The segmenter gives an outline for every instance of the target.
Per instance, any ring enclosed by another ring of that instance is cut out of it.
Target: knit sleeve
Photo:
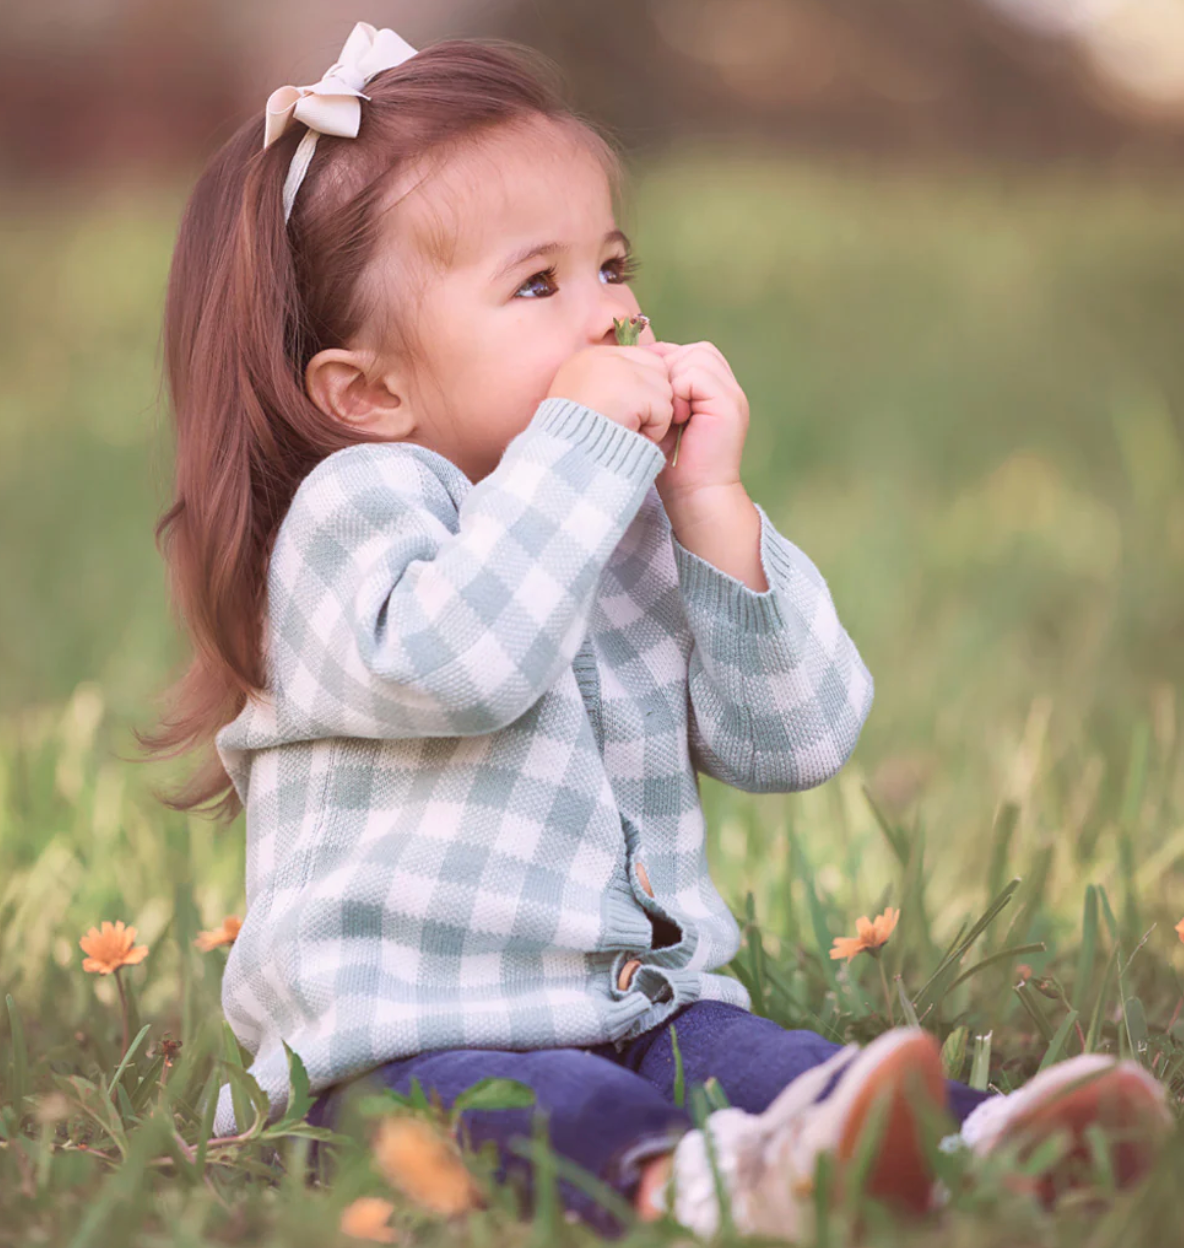
[[[485,734],[513,722],[525,713],[571,664],[584,636],[598,577],[664,463],[660,449],[646,438],[577,403],[551,398],[540,404],[527,428],[510,442],[497,468],[455,502],[441,475],[468,482],[443,456],[397,443],[355,445],[329,456],[303,482],[280,529],[269,573],[268,672],[275,706],[258,721],[264,736],[449,737]],[[249,721],[227,748],[252,745]]]
[[[850,756],[871,707],[873,679],[838,618],[826,582],[810,559],[777,531],[760,504],[760,558],[770,588],[761,594],[689,551],[671,534],[686,619],[693,637],[688,674],[688,741],[694,768],[732,786],[751,792],[791,792],[813,787],[833,776]]]

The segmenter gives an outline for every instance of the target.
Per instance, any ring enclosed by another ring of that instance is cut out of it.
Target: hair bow
[[[356,137],[360,124],[360,100],[369,98],[362,91],[363,86],[380,71],[397,66],[416,54],[416,50],[391,29],[377,29],[367,22],[358,22],[348,37],[337,62],[326,71],[319,82],[306,86],[285,85],[272,92],[266,103],[264,149],[281,136],[293,121],[304,123],[309,129],[294,154],[284,188],[284,207],[285,221],[289,218],[296,193],[310,163],[317,138],[320,133],[341,137]]]

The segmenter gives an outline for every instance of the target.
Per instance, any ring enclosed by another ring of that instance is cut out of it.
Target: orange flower
[[[899,909],[888,908],[872,922],[864,915],[856,921],[857,936],[853,938],[847,937],[835,938],[830,953],[831,960],[845,959],[849,962],[860,953],[867,951],[878,957],[878,951],[888,940],[896,926],[900,913]]]
[[[339,1228],[342,1233],[354,1238],[389,1244],[397,1241],[396,1232],[387,1224],[395,1206],[389,1201],[376,1197],[362,1197],[353,1201],[343,1212],[340,1219]]]
[[[476,1207],[480,1202],[476,1186],[453,1141],[444,1131],[421,1118],[401,1114],[387,1116],[380,1124],[373,1145],[374,1156],[380,1170],[388,1182],[418,1204],[445,1216],[452,1216]]]
[[[225,918],[219,928],[207,931],[201,931],[195,939],[193,943],[204,952],[208,952],[219,946],[233,944],[237,937],[242,926],[242,920],[232,915]]]
[[[1182,942],[1184,942],[1184,918],[1174,927]]]
[[[111,974],[124,965],[136,965],[148,955],[148,946],[133,947],[136,931],[134,927],[125,927],[123,921],[112,922],[102,921],[102,930],[92,927],[79,942],[83,951],[89,955],[83,962],[83,969],[90,973]]]

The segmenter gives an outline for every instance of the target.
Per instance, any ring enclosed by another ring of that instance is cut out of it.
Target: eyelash
[[[630,253],[608,259],[601,265],[602,269],[611,265],[616,266],[618,276],[614,284],[626,284],[633,280],[641,266],[641,262]],[[540,278],[553,285],[557,272],[556,266],[552,266],[533,274],[523,282],[515,293],[516,298],[526,288]],[[550,297],[553,291],[545,295],[534,295],[533,298]]]

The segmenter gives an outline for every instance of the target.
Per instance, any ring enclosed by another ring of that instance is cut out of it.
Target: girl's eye
[[[601,280],[608,284],[623,284],[631,281],[641,265],[631,254],[625,254],[611,259],[603,263],[600,270]],[[515,293],[516,297],[545,298],[557,294],[556,273],[555,265],[534,274],[523,283]]]
[[[625,254],[606,261],[601,268],[601,273],[609,272],[611,276],[607,279],[609,284],[624,284],[630,282],[636,275],[641,263],[631,254]]]
[[[555,280],[556,271],[554,266],[530,276],[516,291],[516,296],[524,295],[533,298],[548,297],[556,293]]]

